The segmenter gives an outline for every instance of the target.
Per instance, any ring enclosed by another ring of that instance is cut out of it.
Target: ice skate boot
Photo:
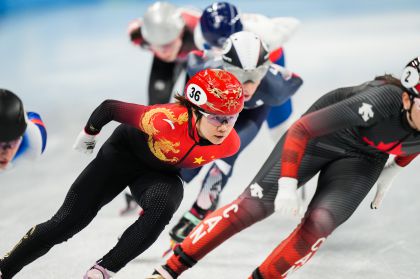
[[[204,210],[200,208],[195,204],[189,211],[185,213],[179,221],[173,228],[169,233],[171,238],[170,243],[170,248],[163,253],[162,257],[165,257],[168,253],[172,251],[177,244],[182,242],[185,238],[208,214],[212,212],[212,210]]]
[[[144,279],[175,279],[178,277],[176,273],[171,270],[170,268],[165,265],[164,265],[156,268],[152,275],[150,275]]]
[[[83,279],[108,279],[112,278],[113,273],[109,271],[101,266],[97,264],[95,264],[91,269],[87,271],[88,272],[84,275]]]
[[[179,243],[183,241],[188,234],[212,211],[210,210],[204,210],[197,207],[193,206],[189,211],[185,213],[176,225],[172,229],[169,234],[171,238],[175,243]]]

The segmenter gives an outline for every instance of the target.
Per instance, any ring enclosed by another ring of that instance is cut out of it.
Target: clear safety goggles
[[[238,118],[239,114],[231,115],[215,115],[204,112],[200,110],[198,110],[208,121],[211,124],[217,127],[222,126],[220,125],[226,124],[230,126],[233,126]]]
[[[270,66],[270,62],[268,61],[254,69],[250,70],[241,69],[241,68],[232,65],[226,62],[223,62],[223,68],[227,71],[231,73],[242,83],[244,83],[248,81],[251,81],[255,83],[258,82],[263,79],[263,78],[267,73]]]
[[[18,139],[6,142],[0,142],[0,150],[3,150],[12,149],[16,147],[20,144],[21,138],[18,138]]]

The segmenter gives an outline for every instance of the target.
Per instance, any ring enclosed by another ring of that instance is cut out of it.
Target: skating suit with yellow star
[[[86,167],[72,184],[60,209],[50,220],[34,226],[10,252],[0,259],[1,278],[10,279],[24,267],[46,253],[54,246],[67,240],[87,226],[95,217],[100,209],[112,200],[128,186],[134,198],[143,209],[141,217],[123,233],[116,246],[99,260],[102,267],[113,272],[117,272],[149,247],[158,237],[170,220],[182,201],[184,189],[179,173],[182,168],[198,167],[217,159],[230,156],[238,151],[240,143],[238,135],[233,129],[221,145],[214,145],[199,137],[191,113],[184,107],[178,104],[170,104],[147,106],[107,100],[94,110],[85,127],[86,133],[93,135],[99,133],[103,126],[114,120],[121,123],[98,151],[97,155]]]
[[[150,106],[146,106],[112,100],[107,100],[100,105],[93,113],[88,122],[85,129],[88,134],[97,134],[105,124],[113,120],[122,123],[116,130],[113,135],[110,139],[111,142],[119,142],[119,146],[123,145],[133,154],[142,159],[149,159],[154,162],[156,166],[169,165],[179,168],[196,168],[213,161],[217,159],[228,157],[233,155],[239,150],[240,140],[234,129],[221,144],[215,145],[199,137],[194,120],[189,118],[188,112],[187,108],[178,104],[162,104]],[[122,144],[121,141],[127,141]]]

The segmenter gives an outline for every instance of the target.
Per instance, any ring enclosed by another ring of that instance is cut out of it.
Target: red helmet
[[[187,83],[184,90],[184,95],[189,102],[197,106],[207,113],[219,115],[231,115],[238,114],[243,109],[244,103],[243,89],[241,84],[234,75],[224,70],[218,69],[205,69],[195,74]]]

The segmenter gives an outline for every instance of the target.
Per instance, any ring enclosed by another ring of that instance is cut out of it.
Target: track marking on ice
[[[398,246],[402,246],[407,243],[406,242],[405,240],[401,240],[394,242],[386,246],[377,252],[381,254],[393,249]]]

